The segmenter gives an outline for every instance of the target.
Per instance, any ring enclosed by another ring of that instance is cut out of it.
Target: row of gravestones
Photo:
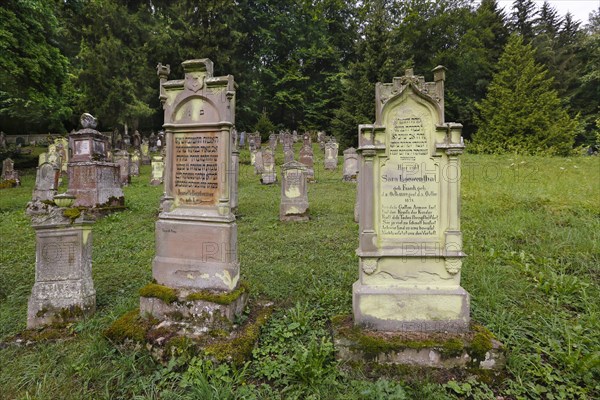
[[[464,149],[460,124],[445,123],[443,111],[443,69],[435,68],[435,82],[426,82],[410,70],[402,77],[376,87],[376,120],[374,124],[359,126],[358,166],[359,280],[352,286],[354,324],[376,330],[400,331],[404,330],[466,332],[469,326],[469,295],[460,285],[460,273],[463,256],[459,216],[459,180],[442,178],[458,169],[458,157]],[[168,81],[169,66],[158,65],[160,97],[164,110],[167,152],[164,189],[156,229],[156,250],[151,272],[155,282],[174,291],[178,301],[166,302],[151,294],[140,298],[141,316],[151,315],[160,320],[182,319],[207,331],[216,315],[232,320],[243,311],[248,294],[240,290],[240,264],[237,252],[237,229],[232,197],[237,191],[236,177],[228,171],[234,165],[237,138],[233,131],[235,103],[235,85],[232,76],[214,77],[212,61],[206,59],[184,61],[185,79]],[[61,212],[52,210],[31,210],[37,241],[36,282],[30,299],[28,326],[33,327],[46,323],[51,316],[62,309],[77,307],[83,315],[94,310],[95,298],[91,276],[91,225],[82,215],[68,223]],[[283,165],[280,217],[306,219],[306,164],[292,160]],[[90,156],[103,147],[86,121],[78,137],[69,137],[74,153],[71,164],[93,162]],[[189,294],[205,290],[229,294],[231,301],[226,305],[204,300],[190,300]],[[299,208],[300,212],[288,214],[289,208]]]
[[[111,145],[113,149],[122,150],[126,150],[132,147],[138,149],[144,153],[144,148],[154,153],[159,151],[162,149],[164,142],[164,132],[160,131],[157,136],[153,130],[148,137],[143,137],[137,129],[131,137],[127,133],[121,134],[117,128],[111,134]]]

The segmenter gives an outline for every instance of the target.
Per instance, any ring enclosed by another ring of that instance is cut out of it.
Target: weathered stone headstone
[[[352,182],[356,182],[358,173],[358,155],[355,148],[351,147],[342,152],[344,156],[343,173],[343,181]]]
[[[116,150],[113,156],[113,160],[119,167],[119,178],[122,186],[128,186],[131,180],[130,177],[130,154],[125,150]]]
[[[69,139],[65,137],[59,137],[54,140],[54,144],[56,145],[56,151],[59,154],[61,173],[66,176],[68,173],[68,164],[70,159],[69,148]]]
[[[297,132],[295,129],[292,133],[292,138],[294,143],[295,143],[299,141],[299,137]]]
[[[335,141],[331,140],[325,144],[325,149],[324,168],[327,170],[333,170],[337,169],[338,159],[338,153],[339,145]]]
[[[42,152],[38,157],[38,166],[39,166],[47,162],[48,162],[48,153],[46,152]]]
[[[131,155],[129,168],[129,172],[130,176],[139,176],[140,172],[141,159],[141,155],[139,150],[135,149]]]
[[[60,172],[58,165],[50,163],[43,163],[37,167],[36,174],[36,179],[32,197],[32,201],[40,200],[38,201],[51,200],[57,193],[58,183]]]
[[[444,122],[444,67],[434,69],[435,82],[428,82],[408,69],[405,76],[394,79],[392,83],[376,84],[376,120],[374,125],[359,125],[359,150],[361,154],[359,178],[360,213],[359,220],[359,279],[353,286],[354,323],[374,330],[462,332],[469,329],[469,295],[460,285],[460,273],[463,256],[459,214],[460,181],[458,156],[464,149],[460,124]]]
[[[152,152],[156,152],[157,150],[157,140],[158,138],[156,134],[155,134],[153,130],[150,135],[148,140],[149,146],[149,151]]]
[[[251,160],[251,165],[255,166],[255,162],[256,152],[260,150],[261,148],[261,138],[259,133],[251,133],[249,134],[248,135],[248,144],[250,152]]]
[[[294,161],[293,139],[292,135],[288,132],[287,132],[282,135],[281,139],[283,148],[284,158],[284,164]]]
[[[0,148],[4,150],[7,148],[7,142],[5,133],[2,131],[0,131]]]
[[[138,130],[135,130],[135,131],[131,138],[131,144],[135,149],[139,149],[141,145],[142,141],[141,135]]]
[[[239,147],[243,147],[242,148],[245,146],[246,138],[246,133],[247,132],[243,131],[240,133],[239,142]]]
[[[312,147],[312,141],[311,137],[309,133],[304,133],[302,138],[303,142],[303,147],[309,146],[307,147]]]
[[[152,156],[152,162],[151,166],[152,168],[152,172],[151,185],[156,186],[163,184],[164,168],[164,161],[162,156]]]
[[[165,193],[161,201],[161,211],[156,226],[156,255],[153,262],[153,278],[159,284],[176,290],[179,301],[169,304],[155,297],[142,297],[140,305],[141,315],[148,313],[160,319],[168,319],[176,310],[179,315],[206,326],[219,315],[216,311],[224,307],[231,312],[219,311],[221,316],[231,318],[243,308],[245,296],[238,297],[228,306],[222,306],[210,301],[196,300],[190,301],[186,300],[188,294],[209,290],[218,293],[230,293],[238,289],[240,269],[237,253],[237,228],[234,216],[231,211],[231,186],[228,171],[231,161],[231,134],[235,121],[235,86],[233,76],[213,77],[213,63],[208,59],[183,61],[184,79],[167,81],[168,71],[160,63],[158,69],[160,81],[160,98],[163,105],[167,152],[165,165],[164,186]]]
[[[92,222],[86,219],[85,213],[74,220],[63,215],[65,208],[51,206],[37,202],[28,204],[28,213],[32,218],[32,225],[36,234],[36,256],[35,279],[28,305],[27,328],[32,329],[58,322],[70,322],[79,320],[95,311],[95,293],[92,277]],[[44,164],[52,169],[57,168],[49,164]]]
[[[143,165],[150,165],[151,162],[149,150],[149,143],[148,141],[145,137],[140,145],[141,159]]]
[[[320,144],[321,143],[326,141],[326,132],[322,131],[318,131],[320,132],[317,132],[317,140]]]
[[[309,207],[307,193],[307,187],[306,168],[304,164],[294,161],[282,165],[281,169],[282,171],[282,184],[280,210],[280,221],[305,221],[309,219],[308,210]]]
[[[70,148],[74,151],[68,165],[69,184],[67,193],[76,197],[75,206],[91,207],[106,206],[124,206],[124,197],[120,182],[118,165],[107,159],[108,143],[108,138],[103,135],[95,129],[97,122],[94,117],[86,113],[81,118],[82,129],[69,136]]]
[[[273,152],[269,146],[262,151],[263,170],[261,176],[261,183],[266,185],[267,184],[272,184],[277,181],[277,177],[275,169],[275,161]]]
[[[277,135],[273,133],[272,132],[269,136],[269,146],[272,152],[274,153],[276,150],[278,139],[277,140]]]
[[[313,153],[312,146],[308,146],[304,145],[300,150],[299,155],[299,162],[306,166],[306,175],[309,182],[314,180],[314,168]]]
[[[14,180],[17,184],[18,185],[20,181],[18,172],[14,168],[14,163],[12,159],[8,158],[3,161],[2,166],[2,171],[1,180],[3,181],[10,180]]]
[[[255,174],[257,175],[262,174],[264,170],[263,153],[262,149],[259,149],[254,151],[254,166]]]

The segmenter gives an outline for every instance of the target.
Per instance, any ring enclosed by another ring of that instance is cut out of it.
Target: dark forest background
[[[546,149],[549,153],[566,154],[576,145],[592,145],[598,141],[600,91],[600,9],[592,13],[586,26],[569,15],[560,15],[547,3],[538,8],[532,0],[515,0],[511,12],[504,12],[495,0],[470,1],[460,0],[365,0],[356,4],[342,0],[128,0],[4,0],[0,9],[0,125],[5,133],[31,133],[64,132],[75,128],[80,114],[88,111],[98,118],[101,130],[124,129],[159,130],[163,120],[158,98],[157,63],[171,64],[171,79],[182,79],[182,60],[209,57],[214,63],[216,75],[233,74],[237,84],[237,129],[251,131],[269,121],[278,129],[323,130],[338,137],[344,145],[354,145],[358,124],[374,122],[374,83],[387,82],[413,66],[415,73],[432,80],[431,69],[440,64],[448,68],[446,84],[446,119],[464,124],[464,136],[472,141],[474,149],[497,151],[520,150],[530,153]]]

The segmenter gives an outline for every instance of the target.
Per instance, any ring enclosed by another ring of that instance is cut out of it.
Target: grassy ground
[[[0,345],[0,399],[198,398],[203,399],[396,399],[493,398],[588,399],[600,397],[600,191],[600,158],[560,158],[463,156],[462,223],[467,258],[463,268],[463,285],[471,294],[472,318],[488,327],[509,348],[506,378],[495,382],[465,374],[447,384],[436,382],[429,374],[398,369],[362,370],[335,362],[327,327],[328,317],[351,312],[351,285],[357,278],[357,225],[353,221],[355,184],[341,182],[341,167],[335,173],[322,170],[322,154],[315,150],[317,183],[309,185],[310,222],[285,224],[278,221],[280,185],[262,186],[249,163],[248,151],[241,151],[238,234],[242,274],[252,287],[252,297],[275,301],[276,313],[262,331],[252,361],[243,366],[218,365],[183,353],[167,365],[156,364],[143,347],[122,351],[104,338],[101,332],[123,313],[138,306],[137,290],[151,280],[151,263],[154,252],[154,225],[161,188],[149,186],[150,170],[147,165],[125,190],[127,210],[104,218],[93,226],[93,270],[98,309],[92,318],[70,326],[74,338],[24,347]],[[27,301],[34,280],[35,238],[23,208],[31,196],[35,175],[31,170],[23,176],[21,188],[0,190],[0,341],[25,329]],[[278,165],[283,155],[277,154]]]

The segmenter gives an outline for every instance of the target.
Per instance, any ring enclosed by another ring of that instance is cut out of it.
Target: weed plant
[[[462,173],[462,226],[466,257],[462,273],[462,284],[471,295],[472,318],[490,329],[509,351],[506,378],[496,382],[471,374],[441,382],[405,370],[369,371],[336,361],[328,321],[334,315],[351,313],[351,286],[358,276],[357,244],[359,230],[353,219],[356,185],[341,181],[341,166],[334,172],[322,170],[323,155],[315,144],[315,175],[318,182],[309,185],[310,221],[303,223],[283,223],[277,220],[281,185],[262,186],[249,163],[248,150],[242,150],[239,185],[238,249],[243,279],[250,283],[252,299],[274,300],[277,310],[263,328],[251,360],[241,365],[219,363],[182,351],[165,364],[154,361],[143,345],[125,350],[108,341],[101,333],[118,317],[139,306],[138,290],[151,281],[151,265],[154,254],[154,229],[162,188],[150,186],[150,167],[145,165],[125,190],[127,210],[100,219],[93,227],[93,273],[98,309],[92,317],[66,327],[75,336],[59,341],[40,342],[29,346],[15,346],[8,339],[26,328],[27,300],[34,282],[35,235],[23,210],[31,195],[35,177],[33,169],[22,174],[22,187],[0,191],[0,399],[490,399],[589,399],[600,398],[600,163],[599,157],[563,158],[464,155]],[[284,158],[279,150],[275,156],[279,166]]]

